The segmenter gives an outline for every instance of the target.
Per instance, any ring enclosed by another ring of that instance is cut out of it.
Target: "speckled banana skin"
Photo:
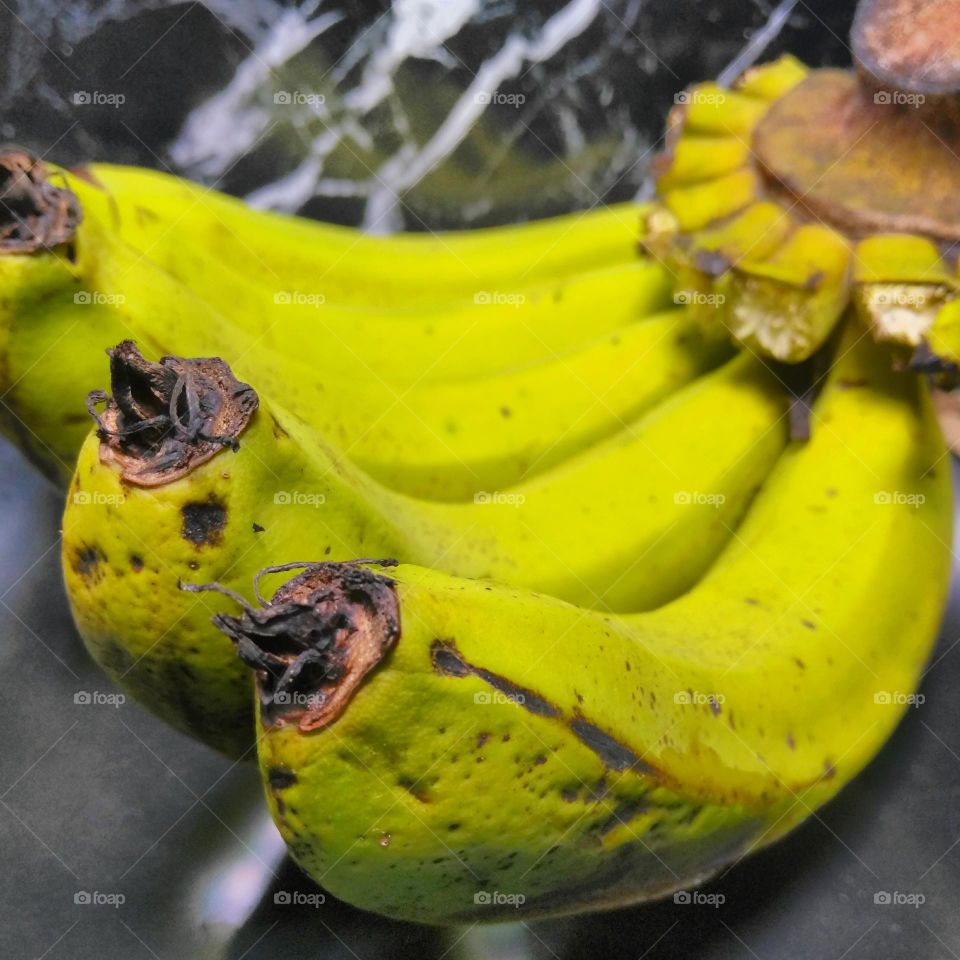
[[[745,354],[671,398],[615,438],[528,484],[488,493],[476,504],[443,504],[407,498],[385,490],[320,441],[309,427],[261,395],[259,409],[241,436],[237,453],[225,450],[179,479],[148,490],[125,483],[115,465],[102,462],[100,439],[90,434],[81,452],[63,519],[63,572],[75,620],[89,650],[119,684],[166,720],[220,749],[238,755],[249,748],[253,727],[247,678],[230,645],[210,624],[211,613],[226,607],[221,597],[185,595],[177,584],[216,581],[244,590],[254,572],[280,556],[344,559],[361,555],[389,555],[467,576],[499,579],[605,609],[649,609],[685,591],[708,569],[786,444],[786,396],[776,376]]]
[[[262,723],[257,746],[272,812],[294,858],[319,884],[352,904],[400,919],[439,924],[531,918],[628,904],[696,884],[733,860],[782,836],[839,791],[873,756],[894,728],[930,654],[945,600],[950,562],[951,492],[949,464],[923,382],[889,373],[889,357],[862,342],[839,362],[816,409],[813,439],[787,450],[730,546],[701,584],[664,609],[620,618],[591,613],[548,598],[412,567],[375,572],[394,581],[400,637],[331,724],[304,733],[294,712]]]
[[[155,357],[162,354],[224,356],[242,378],[256,383],[346,452],[347,456],[387,485],[415,495],[449,500],[470,499],[477,491],[503,488],[549,468],[605,437],[729,355],[723,347],[703,341],[691,320],[679,309],[639,321],[605,336],[573,354],[473,381],[396,386],[377,378],[364,379],[302,360],[295,342],[282,354],[263,349],[249,334],[110,233],[110,213],[95,214],[96,205],[108,206],[101,192],[81,181],[77,191],[87,218],[78,230],[70,258],[61,252],[0,257],[0,288],[8,293],[0,304],[0,384],[4,392],[5,429],[53,476],[68,474],[85,431],[83,397],[103,382],[92,370],[102,362],[102,349],[130,337]]]

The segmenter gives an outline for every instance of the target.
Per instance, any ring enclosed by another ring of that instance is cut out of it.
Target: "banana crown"
[[[953,59],[940,54],[951,24],[919,25],[907,43],[902,14],[892,0],[860,6],[852,33],[857,72],[828,69],[808,70],[790,56],[747,72],[730,91],[705,82],[685,91],[669,118],[666,150],[656,163],[658,205],[646,216],[643,245],[672,270],[676,295],[689,303],[706,325],[724,328],[737,340],[762,353],[793,363],[810,356],[826,339],[849,303],[854,304],[877,338],[897,344],[922,367],[955,372],[960,353],[955,246],[960,236],[960,189],[956,161],[960,140]],[[910,6],[909,19],[927,18],[922,4]]]

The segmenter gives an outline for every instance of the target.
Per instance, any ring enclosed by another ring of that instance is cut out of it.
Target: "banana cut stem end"
[[[142,487],[157,487],[176,480],[212,458],[225,447],[239,449],[239,437],[258,407],[258,397],[252,387],[237,380],[227,364],[219,358],[183,358],[166,355],[157,364],[145,359],[132,341],[125,341],[110,350],[111,394],[98,390],[88,394],[87,407],[96,424],[100,440],[100,461],[119,467],[123,481]],[[97,408],[105,403],[102,414]]]
[[[238,616],[217,614],[213,623],[231,639],[241,660],[255,671],[262,721],[268,727],[294,722],[303,733],[328,727],[342,714],[366,676],[380,663],[400,638],[400,615],[394,580],[359,565],[373,563],[387,567],[397,564],[392,560],[361,560],[345,563],[328,562],[287,564],[260,571],[255,581],[255,593],[264,605],[255,608],[219,584],[181,586],[189,591],[215,590],[241,603],[244,611]],[[304,569],[280,587],[269,602],[263,602],[258,589],[261,576],[296,568]]]
[[[24,150],[11,148],[0,151],[0,254],[31,254],[41,250],[49,250],[73,241],[76,230],[82,219],[81,207],[75,195],[68,188],[55,186],[49,179],[49,172],[43,163]]]
[[[960,90],[960,70],[955,52],[960,33],[960,6],[953,0],[860,0],[851,31],[851,40],[854,57],[861,75],[876,87],[908,92],[924,93],[936,97],[955,97]]]

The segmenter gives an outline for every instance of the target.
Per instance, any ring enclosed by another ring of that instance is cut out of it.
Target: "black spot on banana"
[[[701,583],[669,605],[647,613],[613,617],[542,596],[402,564],[385,575],[369,570],[359,598],[350,594],[357,566],[325,563],[305,569],[261,608],[218,619],[254,671],[261,699],[258,750],[274,818],[297,862],[329,891],[358,906],[402,919],[438,924],[539,917],[629,904],[698,883],[738,858],[783,836],[839,791],[875,754],[900,718],[932,648],[945,599],[950,567],[951,487],[944,446],[923,381],[891,372],[886,353],[853,331],[815,408],[812,440],[791,447],[769,477],[734,540]],[[290,683],[300,696],[332,702],[342,681],[350,694],[322,726],[267,708],[278,681],[307,647],[319,653]],[[361,679],[340,664],[352,648],[375,651]],[[266,658],[264,663],[243,648],[249,639]]]

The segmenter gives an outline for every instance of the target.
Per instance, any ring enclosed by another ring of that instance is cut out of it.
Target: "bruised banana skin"
[[[327,370],[402,383],[480,378],[570,352],[604,335],[673,305],[664,268],[625,245],[633,261],[611,259],[611,264],[510,287],[494,276],[479,275],[467,300],[423,306],[413,298],[382,307],[337,302],[326,288],[323,269],[316,266],[296,277],[285,274],[262,280],[246,263],[222,259],[204,231],[191,232],[177,216],[178,207],[146,217],[145,196],[109,193],[80,177],[60,171],[90,220],[96,216],[104,221],[103,235],[128,243],[255,339],[258,347],[289,354],[294,348],[300,360]],[[353,279],[360,291],[371,290],[371,279],[359,275]],[[143,222],[158,226],[151,232],[138,229]],[[216,217],[193,200],[207,219]]]
[[[175,480],[145,489],[125,480],[93,434],[81,452],[63,521],[63,570],[75,622],[91,654],[131,695],[174,726],[234,756],[250,748],[253,717],[246,673],[226,640],[210,625],[211,614],[226,607],[221,597],[185,595],[177,583],[218,581],[244,591],[254,573],[277,557],[390,555],[467,576],[487,577],[547,592],[593,607],[642,610],[664,603],[694,584],[721,550],[752,497],[786,445],[786,398],[776,377],[750,355],[741,355],[653,410],[618,437],[489,502],[445,504],[409,499],[384,489],[345,461],[295,418],[261,397],[259,409],[239,436],[238,452],[224,451]]]
[[[284,584],[277,598],[313,615],[313,658],[297,676],[282,674],[305,649],[279,616],[270,640],[271,607],[219,621],[257,667],[261,720],[258,751],[270,808],[295,860],[325,889],[356,906],[400,919],[439,924],[543,917],[626,905],[698,883],[740,857],[781,837],[834,795],[873,757],[906,707],[877,702],[877,691],[913,692],[931,650],[945,600],[950,562],[951,493],[949,464],[923,382],[884,371],[889,360],[863,344],[842,361],[817,408],[813,439],[785,453],[728,549],[701,584],[675,603],[650,613],[617,618],[574,608],[556,600],[410,566],[368,574],[366,587],[356,582],[357,567],[323,564]],[[338,584],[350,585],[349,601],[337,594]],[[329,603],[309,596],[318,584]]]
[[[345,451],[352,460],[390,487],[415,495],[446,500],[468,500],[479,490],[499,490],[543,471],[619,430],[621,426],[730,354],[726,346],[706,343],[683,311],[674,310],[610,333],[575,353],[492,377],[457,383],[424,383],[400,387],[376,378],[364,380],[302,361],[294,343],[285,355],[263,349],[249,335],[135,251],[103,234],[105,218],[90,216],[78,230],[69,251],[0,256],[0,284],[6,293],[0,305],[0,376],[5,430],[51,477],[67,478],[85,432],[83,398],[104,379],[91,373],[106,346],[132,337],[155,354],[227,356],[240,376],[272,396]]]
[[[421,307],[472,298],[480,290],[511,290],[559,280],[572,274],[636,261],[643,205],[624,203],[523,224],[466,231],[375,236],[350,228],[258,210],[235,198],[194,183],[145,168],[91,163],[76,173],[107,190],[123,213],[121,230],[130,242],[176,272],[180,237],[188,237],[190,248],[203,250],[270,289],[325,292],[330,301],[361,306]]]

